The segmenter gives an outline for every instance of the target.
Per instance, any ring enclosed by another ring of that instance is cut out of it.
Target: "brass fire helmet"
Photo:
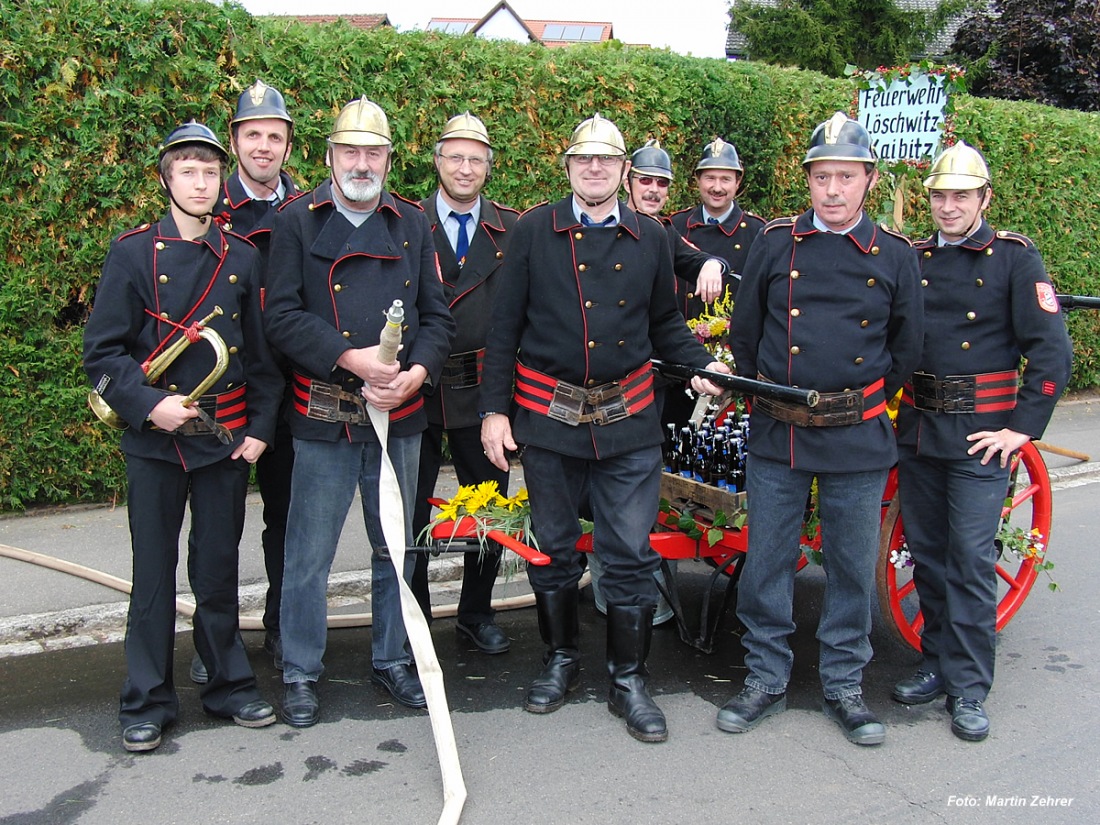
[[[859,122],[838,111],[828,120],[820,124],[814,131],[811,136],[807,153],[803,161],[803,166],[815,161],[852,161],[864,163],[876,163],[876,158],[872,149],[870,135]]]
[[[492,148],[485,125],[482,121],[467,111],[448,120],[439,138],[440,142],[450,139],[468,139],[480,142],[487,146]]]
[[[279,91],[257,79],[254,84],[244,91],[239,97],[236,110],[230,126],[235,126],[239,123],[250,120],[265,119],[280,119],[293,126],[293,120],[287,110],[283,96]]]
[[[332,132],[328,137],[328,143],[356,146],[392,146],[391,133],[387,117],[381,108],[364,96],[358,100],[348,103],[339,113],[334,123]]]
[[[713,141],[704,148],[702,157],[694,170],[696,174],[708,169],[715,169],[735,171],[740,173],[744,171],[736,149],[734,145],[725,141],[717,136]]]
[[[593,117],[582,122],[574,131],[564,155],[587,155],[626,156],[625,142],[621,133],[614,123],[604,118],[597,112]]]
[[[923,184],[927,190],[967,190],[978,189],[991,184],[991,177],[986,163],[980,152],[961,140],[946,149],[935,159]]]
[[[660,145],[659,140],[651,139],[633,153],[631,159],[631,172],[637,175],[656,177],[672,180],[673,176],[670,156]]]

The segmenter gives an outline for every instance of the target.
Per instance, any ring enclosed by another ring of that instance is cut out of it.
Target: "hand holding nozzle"
[[[401,346],[402,331],[405,315],[403,303],[400,299],[395,299],[386,313],[386,323],[381,333],[377,357],[380,362],[386,364],[395,363],[397,354]]]

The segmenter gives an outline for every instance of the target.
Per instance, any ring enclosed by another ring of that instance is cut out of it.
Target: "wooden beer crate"
[[[698,507],[706,508],[712,512],[721,510],[729,519],[746,509],[746,496],[744,492],[732,493],[712,485],[703,483],[664,471],[661,480],[661,497],[669,501],[674,506],[687,502]]]

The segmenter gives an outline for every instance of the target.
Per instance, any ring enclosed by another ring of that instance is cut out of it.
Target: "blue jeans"
[[[826,699],[834,699],[861,694],[862,669],[870,660],[871,609],[882,500],[888,470],[853,473],[816,473],[792,469],[785,464],[750,455],[747,465],[749,547],[738,587],[738,616],[746,628],[746,686],[777,695],[786,690],[794,658],[787,639],[795,627],[793,619],[794,578],[800,550],[800,529],[811,486],[816,474],[826,588],[817,634],[820,646],[820,677]]]
[[[358,484],[368,538],[372,548],[372,660],[378,669],[411,662],[400,606],[399,584],[386,550],[379,517],[380,444],[373,442],[360,443],[308,441],[294,438],[295,455],[285,552],[285,563],[280,622],[283,644],[284,682],[315,681],[320,677],[327,633],[327,580],[342,529]],[[407,546],[412,546],[411,524],[421,439],[418,435],[389,439],[388,451],[402,492]],[[415,555],[406,554],[404,570],[405,581],[411,580]]]

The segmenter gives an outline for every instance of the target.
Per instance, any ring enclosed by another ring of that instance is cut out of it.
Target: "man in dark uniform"
[[[650,140],[631,155],[631,166],[627,178],[628,206],[640,214],[646,214],[658,220],[665,226],[674,258],[675,283],[678,307],[685,319],[696,317],[705,305],[721,297],[730,269],[725,259],[704,252],[683,237],[670,218],[663,215],[662,211],[668,199],[673,176],[670,156],[656,140]],[[662,426],[671,423],[682,425],[693,415],[696,401],[684,390],[684,384],[659,379],[658,403],[660,407]]]
[[[238,167],[224,183],[220,210],[216,218],[228,228],[249,239],[258,249],[261,259],[261,273],[265,272],[272,224],[277,206],[297,194],[294,183],[282,169],[292,149],[293,123],[280,92],[258,80],[241,94],[231,124],[230,150],[238,160]],[[263,622],[265,628],[264,649],[272,655],[277,669],[282,667],[279,618],[287,512],[289,508],[291,474],[293,466],[293,447],[285,410],[290,394],[284,391],[283,408],[279,416],[272,448],[262,455],[256,465],[256,474],[263,503],[264,528],[262,542],[268,585]],[[195,655],[189,675],[195,683],[204,684],[209,676],[200,657]],[[285,359],[274,353],[287,374]],[[265,290],[261,284],[261,304]]]
[[[454,324],[444,301],[430,228],[420,207],[383,190],[393,160],[389,122],[381,108],[364,97],[342,108],[329,135],[326,160],[332,171],[331,179],[280,209],[273,227],[265,316],[270,341],[292,362],[294,398],[290,415],[295,452],[280,621],[283,644],[284,718],[292,726],[307,727],[320,720],[320,704],[316,688],[326,644],[327,580],[342,527],[358,486],[372,552],[373,682],[385,688],[401,705],[424,708],[425,697],[412,663],[400,609],[399,583],[387,553],[379,516],[380,444],[362,400],[389,414],[391,424],[386,448],[395,470],[404,503],[407,545],[412,545],[411,525],[422,431],[426,425],[421,385],[438,379],[454,335]],[[403,346],[394,364],[384,364],[378,358],[380,335],[394,299],[404,302]],[[411,578],[414,554],[407,554],[403,576]]]
[[[921,641],[923,660],[916,674],[895,686],[893,698],[907,704],[925,704],[946,693],[952,731],[961,739],[978,742],[988,736],[989,722],[983,706],[993,683],[997,602],[996,537],[1009,482],[1009,456],[1032,438],[1040,438],[1071,374],[1072,351],[1053,287],[1033,242],[1019,234],[992,230],[982,216],[991,199],[990,172],[980,153],[962,141],[940,153],[925,181],[937,234],[917,244],[925,305],[925,339],[919,367],[906,386],[898,418],[899,482],[902,516],[924,623]],[[1021,381],[1018,375],[1021,357],[1027,360]]]
[[[431,507],[427,500],[433,494],[442,460],[444,432],[460,485],[469,485],[495,480],[502,495],[507,495],[508,473],[491,465],[480,446],[480,422],[477,405],[485,340],[511,233],[519,213],[485,198],[481,193],[491,173],[493,153],[484,123],[468,112],[449,119],[433,152],[439,183],[438,192],[420,202],[430,222],[441,269],[444,293],[457,327],[457,336],[435,392],[426,396],[428,427],[423,436],[413,525],[414,535],[419,535],[431,521]],[[455,629],[488,655],[506,652],[511,646],[507,635],[495,622],[490,600],[502,553],[500,546],[491,542],[482,552],[472,551],[464,554],[463,579]],[[412,587],[426,616],[431,619],[427,553],[417,553]]]
[[[158,172],[170,200],[169,212],[155,225],[146,224],[115,239],[108,255],[84,339],[84,368],[109,416],[127,430],[121,438],[127,464],[129,520],[133,547],[133,578],[126,637],[127,678],[122,690],[119,715],[126,751],[153,751],[179,712],[172,663],[179,533],[187,503],[192,514],[187,568],[195,596],[194,643],[210,673],[199,695],[205,711],[247,727],[269,726],[276,718],[271,704],[261,700],[238,628],[238,547],[243,528],[249,470],[273,439],[281,381],[262,331],[259,256],[250,242],[221,228],[211,219],[229,156],[208,127],[192,121],[171,132],[161,147]]]
[[[700,249],[725,260],[729,267],[718,295],[708,298],[708,293],[700,292],[688,301],[685,311],[686,318],[697,317],[703,309],[703,304],[721,296],[726,288],[736,298],[739,280],[753,242],[764,224],[764,219],[742,209],[735,200],[744,172],[735,146],[718,137],[703,149],[703,155],[695,169],[695,179],[701,200],[700,205],[672,214],[671,221],[685,239]]]
[[[536,599],[540,632],[548,648],[542,673],[529,687],[524,709],[537,714],[556,711],[579,681],[578,590],[583,565],[575,547],[581,531],[577,516],[583,487],[588,483],[594,523],[594,551],[603,563],[602,589],[607,601],[609,710],[625,718],[629,734],[644,742],[667,740],[666,719],[644,687],[657,591],[653,576],[660,559],[649,545],[649,531],[656,518],[660,484],[662,435],[653,399],[652,354],[672,361],[724,370],[691,336],[675,306],[671,254],[662,225],[637,214],[615,199],[629,166],[622,136],[614,124],[597,114],[576,128],[563,160],[572,191],[568,198],[527,211],[515,226],[486,349],[481,397],[482,444],[490,460],[502,471],[508,468],[507,452],[524,443],[523,464],[531,501],[533,528],[541,550],[553,559],[549,566],[527,568]],[[718,387],[697,379],[695,389],[717,395]],[[515,438],[507,411],[512,408],[514,378]]]
[[[862,669],[870,660],[871,605],[883,490],[898,453],[886,405],[915,366],[922,342],[921,299],[915,260],[907,240],[876,227],[862,209],[877,176],[869,135],[859,123],[838,112],[814,131],[804,163],[813,208],[799,216],[770,222],[756,241],[746,265],[733,314],[730,340],[739,374],[822,391],[822,400],[814,410],[756,398],[752,408],[747,471],[749,545],[738,590],[738,616],[744,625],[747,675],[744,689],[718,712],[717,727],[728,732],[746,732],[767,716],[785,709],[785,692],[794,659],[787,638],[794,629],[792,601],[802,516],[816,476],[826,588],[818,632],[824,713],[839,724],[849,740],[863,746],[882,743],[886,731],[862,700]]]

